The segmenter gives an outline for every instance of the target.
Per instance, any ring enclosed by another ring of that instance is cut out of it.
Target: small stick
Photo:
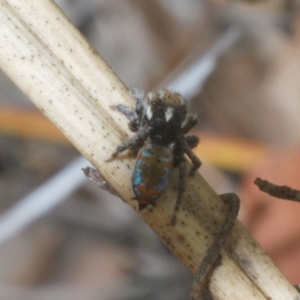
[[[287,186],[282,186],[276,185],[260,178],[256,178],[254,182],[254,184],[256,184],[260,190],[274,197],[282,199],[291,200],[293,201],[300,202],[300,191],[298,190],[293,189]]]
[[[224,221],[220,230],[212,244],[207,250],[194,279],[191,290],[190,300],[195,300],[202,299],[203,290],[209,279],[211,270],[220,262],[220,252],[224,245],[235,223],[238,213],[240,205],[240,201],[236,194],[230,193],[219,195],[224,202],[228,208],[229,212]]]

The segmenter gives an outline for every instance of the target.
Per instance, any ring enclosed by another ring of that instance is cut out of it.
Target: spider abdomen
[[[132,184],[134,193],[136,197],[135,198],[139,203],[139,209],[141,210],[145,208],[148,204],[152,204],[160,195],[168,185],[170,172],[173,166],[173,159],[174,145],[173,143],[167,146],[153,143],[146,141],[144,145],[140,150],[138,154],[135,167],[132,178]]]

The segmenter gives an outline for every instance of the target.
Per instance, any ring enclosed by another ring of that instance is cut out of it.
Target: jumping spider
[[[189,135],[185,136],[197,123],[197,119],[196,115],[187,115],[187,102],[179,93],[171,92],[167,90],[161,90],[149,93],[145,97],[144,92],[134,88],[131,93],[136,102],[136,106],[134,110],[122,104],[117,105],[117,110],[126,116],[129,121],[129,127],[131,131],[136,132],[135,136],[121,144],[112,155],[109,160],[114,158],[127,149],[135,150],[139,149],[135,166],[132,178],[132,184],[135,198],[139,203],[139,209],[142,210],[149,204],[156,204],[153,202],[158,198],[168,185],[170,172],[172,168],[179,167],[179,178],[177,199],[173,216],[171,222],[175,224],[176,216],[185,188],[185,154],[193,164],[189,174],[194,174],[197,169],[201,166],[201,162],[191,150],[197,146],[199,141],[198,137],[194,135]],[[202,293],[212,268],[217,265],[220,260],[220,251],[233,227],[239,208],[239,200],[237,196],[233,194],[222,194],[221,197],[228,208],[229,213],[213,243],[207,250],[203,260],[198,270],[193,283],[191,295],[191,299],[198,299],[202,297]]]
[[[142,210],[149,204],[153,205],[155,200],[158,198],[168,185],[170,172],[172,168],[179,167],[179,173],[178,194],[176,203],[174,217],[179,207],[180,202],[185,189],[185,153],[189,158],[193,165],[189,173],[193,175],[200,166],[201,162],[191,150],[197,146],[199,141],[198,137],[194,135],[185,136],[186,133],[197,124],[197,116],[187,114],[187,101],[178,93],[162,90],[148,93],[146,97],[142,90],[134,89],[130,92],[136,102],[136,106],[134,110],[122,104],[117,105],[117,110],[126,116],[129,121],[129,127],[131,131],[136,132],[135,136],[121,144],[112,155],[111,159],[117,156],[126,149],[139,149],[135,167],[132,178],[132,184],[135,198],[139,203],[139,209]]]

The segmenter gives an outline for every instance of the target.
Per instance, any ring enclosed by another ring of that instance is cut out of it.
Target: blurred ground
[[[61,0],[57,2],[73,22],[87,37],[100,54],[129,87],[138,87],[148,91],[160,85],[167,77],[171,80],[177,74],[172,72],[196,47],[197,53],[193,56],[202,56],[220,38],[231,24],[243,30],[242,36],[219,61],[215,70],[205,83],[201,92],[190,101],[190,110],[199,115],[199,125],[196,131],[201,138],[201,145],[195,150],[204,162],[201,172],[218,192],[239,192],[242,202],[241,219],[292,282],[300,283],[299,224],[300,204],[274,199],[259,192],[252,182],[258,176],[279,184],[299,188],[300,137],[299,133],[300,91],[299,39],[300,35],[299,7],[291,1],[273,2],[263,1],[252,4],[241,1],[141,1]],[[176,299],[187,299],[192,277],[172,256],[151,231],[128,206],[118,199],[98,189],[87,181],[65,202],[16,236],[0,244],[0,299],[79,299]],[[4,74],[0,74],[0,171],[1,213],[5,212],[21,199],[55,174],[79,155],[14,86]]]

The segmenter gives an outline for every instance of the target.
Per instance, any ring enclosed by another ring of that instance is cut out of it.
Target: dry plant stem
[[[133,102],[128,93],[127,89],[93,50],[52,1],[44,0],[6,0],[0,0],[0,66],[29,98],[47,115],[75,146],[84,155],[100,170],[104,177],[123,199],[136,209],[136,202],[132,200],[131,182],[130,178],[135,161],[125,154],[110,163],[105,162],[120,143],[128,137],[127,122],[124,117],[110,109],[111,105],[122,103],[133,106]],[[155,209],[148,208],[140,214],[171,250],[191,271],[195,273],[206,250],[219,230],[226,214],[226,208],[219,198],[198,173],[187,179],[186,192],[177,216],[177,222],[175,226],[170,225],[170,219],[174,208],[177,191],[175,190],[177,174],[174,169],[170,187],[157,203]],[[213,273],[210,284],[210,289],[215,299],[293,299],[298,295],[293,286],[287,281],[255,242],[246,232],[239,223],[237,223],[222,253],[222,262]]]
[[[274,197],[276,197],[282,199],[290,200],[298,202],[300,202],[300,191],[298,190],[293,189],[287,186],[282,186],[276,185],[267,181],[268,180],[263,180],[259,178],[257,178],[254,182],[258,187],[260,190]]]

